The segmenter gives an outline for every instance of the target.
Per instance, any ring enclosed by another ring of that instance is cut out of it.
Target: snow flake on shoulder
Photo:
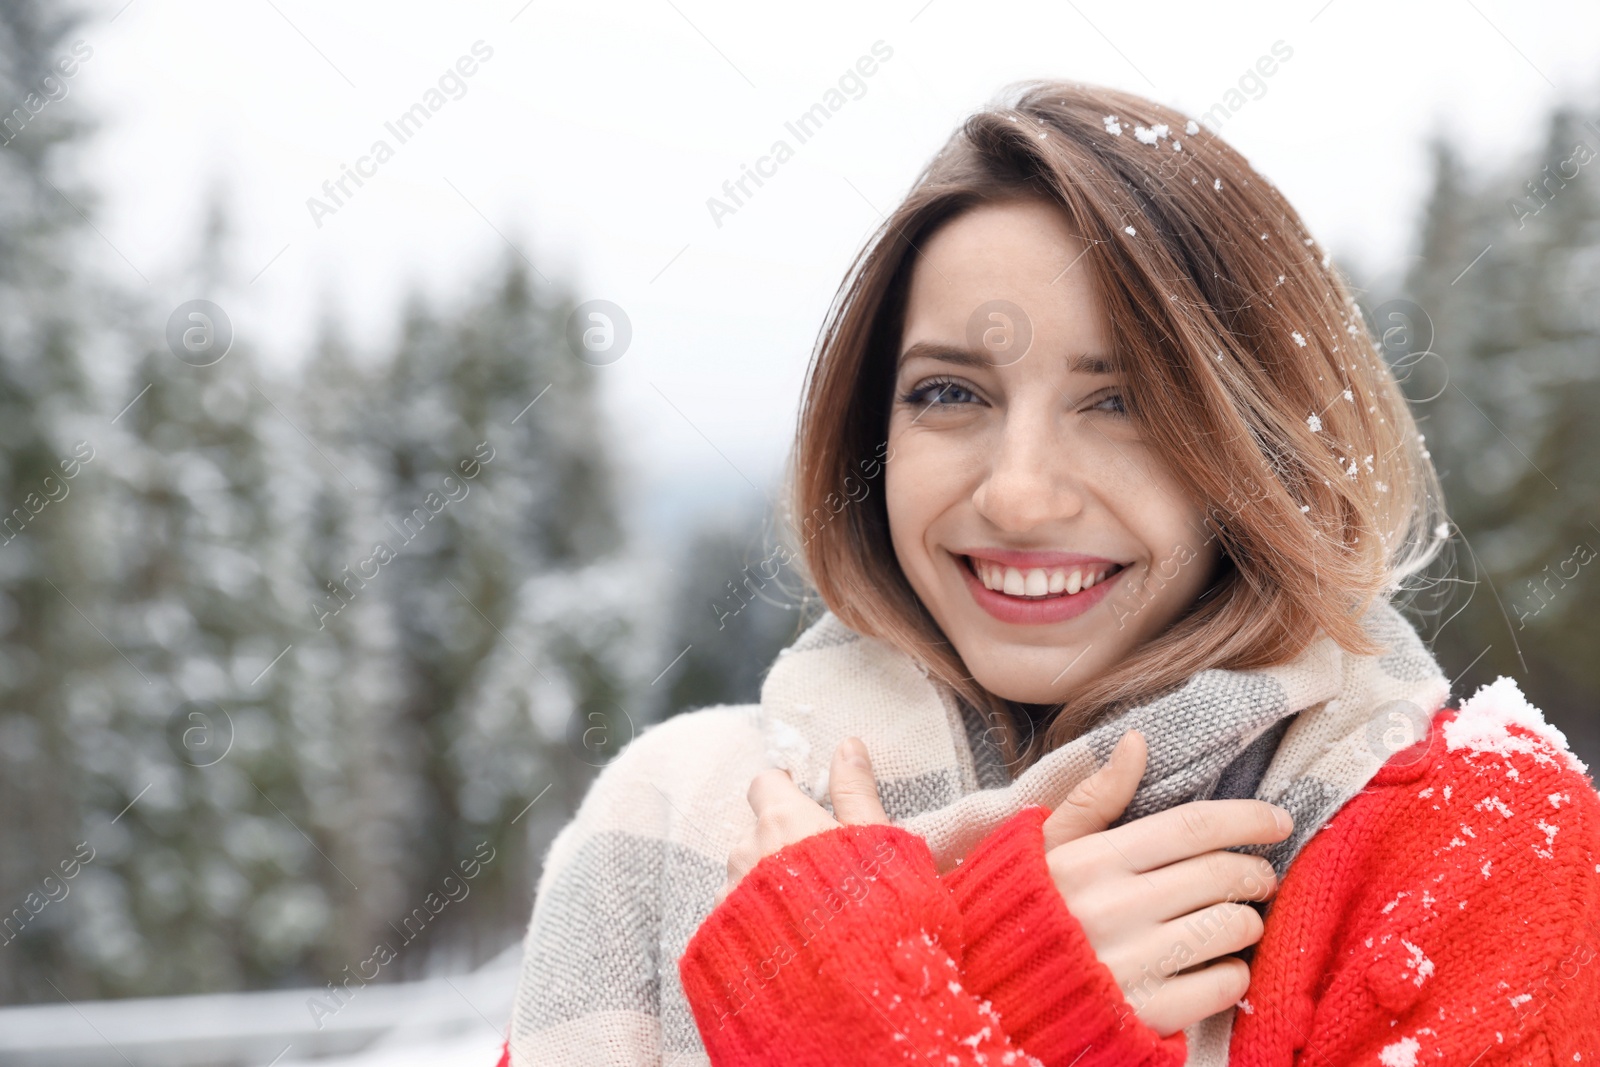
[[[1485,798],[1474,805],[1474,809],[1480,811],[1487,809],[1495,810],[1506,819],[1511,819],[1515,813],[1496,794]]]
[[[1387,1046],[1380,1051],[1379,1058],[1384,1067],[1415,1067],[1421,1044],[1413,1037],[1407,1036]]]
[[[1406,969],[1415,971],[1414,984],[1419,987],[1434,973],[1435,969],[1434,963],[1427,957],[1422,949],[1408,940],[1401,938],[1400,943],[1410,954],[1410,958],[1405,961]]]
[[[1579,774],[1587,774],[1587,767],[1570,751],[1564,734],[1545,720],[1540,710],[1528,702],[1513,678],[1502,675],[1462,702],[1457,715],[1442,730],[1448,751],[1465,749],[1472,753],[1488,752],[1499,755],[1527,753],[1542,763],[1551,763],[1558,754]],[[1517,726],[1527,733],[1512,733],[1509,726]]]

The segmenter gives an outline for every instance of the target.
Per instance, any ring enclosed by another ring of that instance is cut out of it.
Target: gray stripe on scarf
[[[1271,677],[1209,669],[1198,673],[1175,692],[1129,711],[1087,733],[1083,739],[1102,763],[1127,730],[1139,728],[1147,740],[1149,756],[1145,775],[1131,804],[1115,826],[1209,795],[1227,767],[1263,733],[1291,712],[1284,689]]]

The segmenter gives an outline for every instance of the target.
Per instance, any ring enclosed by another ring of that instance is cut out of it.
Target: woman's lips
[[[1103,599],[1112,584],[1127,567],[1112,563],[1113,570],[1093,585],[1079,592],[1051,594],[1033,597],[1011,595],[987,588],[974,571],[971,557],[962,555],[954,557],[972,596],[979,606],[999,621],[1015,624],[1038,625],[1061,622],[1078,616]]]

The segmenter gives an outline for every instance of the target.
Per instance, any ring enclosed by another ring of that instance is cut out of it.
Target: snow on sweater
[[[1305,848],[1281,884],[1252,964],[1251,986],[1234,1020],[1229,1065],[1537,1067],[1600,1061],[1600,798],[1576,761],[1530,725],[1493,718],[1491,743],[1450,745],[1452,726],[1488,709],[1440,712],[1427,739],[1395,757]],[[891,825],[841,828],[810,837],[763,859],[697,931],[679,965],[713,1065],[864,1065],[903,1063],[1176,1067],[1186,1061],[1183,1035],[1163,1039],[1138,1020],[1057,893],[1044,860],[1041,825],[1049,809],[1033,806],[1010,819],[981,843],[966,863],[941,877],[917,837]]]
[[[867,741],[893,828],[921,841],[939,872],[993,840],[1012,817],[1092,770],[1104,758],[1103,743],[1057,750],[1012,783],[976,719],[935,689],[908,658],[880,643],[851,634],[824,619],[773,665],[758,705],[701,709],[648,728],[606,767],[548,853],[539,883],[505,1061],[510,1064],[669,1064],[680,1067],[712,1062],[677,963],[711,912],[730,848],[752,819],[745,795],[750,777],[770,766],[787,766],[811,796],[825,798],[827,756],[839,738],[854,732]],[[1287,796],[1299,809],[1292,849],[1271,859],[1282,864],[1322,840],[1305,838],[1380,772],[1367,716],[1405,700],[1436,709],[1448,688],[1413,631],[1387,606],[1371,616],[1372,633],[1391,649],[1381,657],[1348,657],[1315,645],[1293,663],[1259,672],[1201,672],[1198,705],[1177,704],[1176,724],[1146,735],[1152,737],[1152,788],[1135,801],[1156,808],[1201,795]],[[1232,1008],[1187,1030],[1189,1063],[1210,1065],[1226,1061]],[[1247,735],[1256,768],[1241,778],[1242,758],[1223,766]],[[1275,704],[1304,710],[1269,730]],[[1219,739],[1217,722],[1260,732]],[[1037,1009],[1028,1002],[1009,1008],[1010,1022]],[[1109,973],[1085,980],[1105,994]],[[1118,1026],[1132,1025],[1123,1001]]]

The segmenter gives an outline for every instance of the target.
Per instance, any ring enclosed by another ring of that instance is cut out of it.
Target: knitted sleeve
[[[1063,936],[1029,876],[1031,865],[1006,858],[1029,833],[1026,818],[1009,834],[997,830],[969,861],[971,874],[958,881],[968,903],[984,980],[1022,1005],[1030,996],[1051,1003],[1045,1010],[1016,1009],[1032,1044],[1025,1048],[989,999],[966,987],[963,968],[968,919],[939,875],[923,839],[892,825],[842,827],[812,836],[762,859],[697,930],[679,963],[680,976],[712,1065],[750,1065],[899,1064],[908,1056],[964,1063],[1175,1067],[1183,1061],[1182,1038],[1164,1043],[1136,1025],[1116,1026],[1117,1016],[1086,943]],[[1075,953],[1070,961],[1009,955],[992,945],[1007,935],[1027,936],[1030,915],[1039,917],[1042,950]],[[1013,906],[1023,918],[1018,926],[1000,914]],[[1008,884],[1024,894],[1014,901],[999,895]]]
[[[1044,852],[1043,825],[1051,809],[1032,805],[1008,819],[983,839],[966,859],[941,877],[963,917],[963,973],[967,989],[991,1002],[1014,1039],[1049,1063],[1068,1063],[1081,1054],[1080,1067],[1103,1062],[1162,1064],[1183,1064],[1187,1051],[1183,1032],[1163,1038],[1135,1016],[1114,976],[1095,954],[1080,925],[1065,904],[1049,872]]]

